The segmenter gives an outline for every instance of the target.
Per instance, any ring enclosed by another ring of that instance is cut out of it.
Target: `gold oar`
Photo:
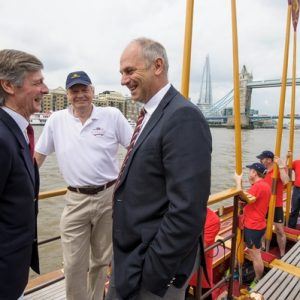
[[[289,47],[290,35],[291,13],[291,4],[289,0],[287,16],[286,31],[285,41],[284,60],[282,73],[281,86],[280,101],[278,119],[276,140],[275,151],[275,156],[280,157],[283,124],[284,110],[285,99],[286,89],[287,73],[288,61]],[[278,168],[277,164],[274,164],[274,170],[272,178],[272,193],[269,205],[268,219],[267,223],[266,238],[266,250],[269,251],[272,235],[272,231],[274,215],[276,199],[277,182],[278,174]]]
[[[233,67],[234,89],[234,115],[235,137],[235,156],[236,168],[235,170],[237,175],[242,175],[242,156],[241,133],[240,108],[240,93],[239,70],[238,42],[237,24],[236,9],[236,1],[232,0],[231,3],[232,29],[233,58]],[[237,261],[239,270],[240,278],[240,282],[241,284],[242,267],[244,260],[244,252],[243,237],[242,232],[238,227],[237,232],[236,245],[237,257]],[[238,201],[235,201],[235,205],[238,205]],[[237,207],[234,209],[238,209]]]
[[[182,79],[181,84],[181,92],[183,96],[187,99],[189,99],[189,88],[190,74],[191,52],[192,40],[193,14],[194,0],[187,0],[186,3],[186,13],[185,34],[184,44],[183,59]]]
[[[294,137],[295,115],[295,107],[296,85],[296,66],[297,54],[296,56],[297,50],[297,27],[299,16],[299,12],[300,0],[292,0],[292,20],[294,32],[293,37],[293,58],[292,81],[292,89],[291,102],[290,121],[289,144],[289,150],[290,154],[288,163],[288,167],[290,180],[287,186],[286,214],[286,225],[288,225],[289,218],[290,214],[291,201],[292,179],[292,166],[294,146]]]

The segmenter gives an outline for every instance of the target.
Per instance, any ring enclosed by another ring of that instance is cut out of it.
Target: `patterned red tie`
[[[142,123],[145,116],[146,110],[143,108],[142,108],[139,115],[135,129],[132,136],[128,150],[121,167],[118,178],[117,178],[115,186],[115,191],[118,186],[120,181],[120,179],[123,173],[127,162],[131,152],[132,152],[134,145],[142,127]]]
[[[27,134],[29,141],[29,148],[32,159],[33,159],[34,153],[34,132],[33,127],[29,124],[27,127]]]

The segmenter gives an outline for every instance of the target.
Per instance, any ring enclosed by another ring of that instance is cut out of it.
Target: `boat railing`
[[[60,189],[54,190],[42,192],[39,193],[39,200],[47,200],[47,199],[59,196],[66,194],[67,190],[66,188],[64,188]],[[50,242],[55,241],[60,239],[60,236],[56,236],[51,238],[43,240],[39,242],[38,243],[39,246],[42,245],[46,244]]]
[[[239,190],[235,188],[230,188],[214,194],[210,195],[208,202],[208,206],[210,206],[216,204],[234,197],[235,196],[240,194],[240,190]],[[49,191],[40,192],[39,195],[39,200],[47,200],[47,199],[59,196],[64,196],[62,195],[66,194],[67,190],[66,188],[60,188],[62,189],[58,189]],[[42,245],[60,239],[60,236],[56,236],[39,242],[38,245]]]
[[[221,202],[224,200],[227,200],[241,194],[241,190],[236,188],[230,188],[220,192],[210,195],[208,202],[208,206]],[[54,197],[61,196],[65,194],[66,194],[67,190],[66,188],[63,188],[55,190],[40,192],[39,195],[39,200],[45,200]]]

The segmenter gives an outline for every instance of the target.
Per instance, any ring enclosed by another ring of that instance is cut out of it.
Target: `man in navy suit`
[[[37,245],[37,229],[36,225],[37,209],[37,197],[39,189],[39,176],[37,167],[33,159],[33,136],[32,127],[28,127],[30,115],[41,110],[41,103],[43,95],[48,93],[48,87],[44,84],[42,73],[43,64],[34,56],[24,52],[15,50],[1,50],[0,55],[0,182],[0,300],[12,300],[21,299],[28,280],[29,268],[39,272]]]
[[[107,299],[130,299],[147,300],[162,299],[183,300],[188,280],[196,266],[197,252],[203,252],[202,234],[205,222],[207,201],[210,193],[211,155],[211,135],[207,123],[199,109],[193,104],[185,99],[168,81],[168,61],[165,49],[161,44],[147,38],[140,38],[131,42],[125,49],[120,60],[121,84],[127,86],[133,100],[142,102],[144,106],[116,184],[113,207],[113,243],[114,261],[113,274]],[[204,261],[201,256],[200,263]]]

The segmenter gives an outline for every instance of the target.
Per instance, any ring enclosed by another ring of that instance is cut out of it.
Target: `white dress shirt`
[[[27,128],[29,124],[29,122],[21,115],[13,110],[7,107],[3,106],[1,108],[12,117],[17,124],[21,130],[24,136],[27,143],[29,143],[29,139],[27,133]]]
[[[142,127],[139,133],[139,135],[140,135],[145,126],[156,109],[167,92],[171,86],[170,82],[169,84],[168,82],[164,87],[157,92],[144,106],[144,108],[146,111],[145,116],[142,123]]]

